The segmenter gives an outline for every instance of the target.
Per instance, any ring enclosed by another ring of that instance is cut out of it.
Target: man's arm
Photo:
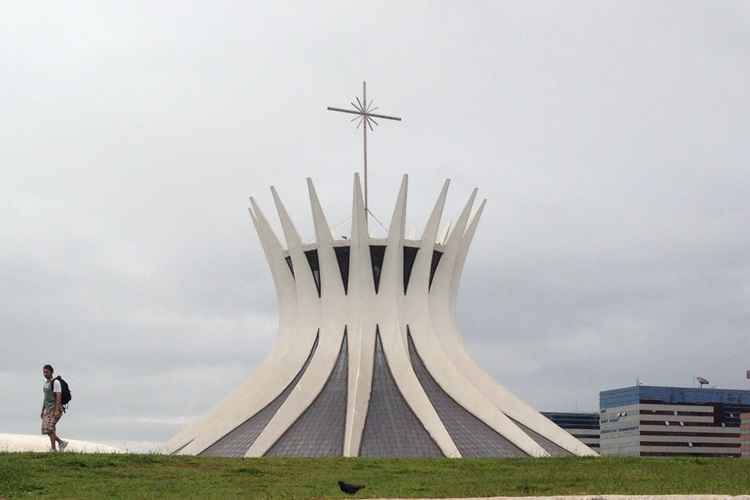
[[[54,380],[53,385],[53,393],[55,397],[55,401],[54,414],[60,414],[62,410],[61,397],[62,399],[61,386],[59,380]]]

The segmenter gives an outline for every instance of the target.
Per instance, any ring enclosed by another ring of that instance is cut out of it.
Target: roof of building
[[[750,390],[684,387],[652,386],[641,385],[602,391],[600,393],[600,408],[607,408],[631,405],[644,401],[655,401],[672,404],[730,404],[750,407]]]

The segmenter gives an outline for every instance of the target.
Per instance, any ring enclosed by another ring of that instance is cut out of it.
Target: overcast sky
[[[273,216],[268,185],[275,184],[306,239],[313,237],[304,179],[312,176],[330,220],[343,234],[350,213],[352,173],[361,167],[361,136],[344,116],[324,111],[327,105],[346,107],[364,81],[381,112],[403,115],[403,123],[384,122],[370,139],[371,207],[382,220],[389,217],[402,173],[410,174],[408,227],[419,234],[444,178],[453,179],[445,219],[454,217],[475,185],[489,202],[466,266],[459,304],[460,323],[471,352],[495,378],[542,410],[597,410],[599,390],[633,385],[637,377],[653,385],[693,385],[698,374],[720,387],[750,388],[743,371],[750,367],[750,169],[748,158],[750,119],[750,5],[746,2],[596,2],[200,2],[2,2],[0,18],[0,432],[39,433],[42,363],[51,362],[71,383],[75,400],[60,427],[63,436],[143,446],[166,439],[187,420],[208,411],[271,350],[277,323],[272,281],[246,210],[250,194]]]

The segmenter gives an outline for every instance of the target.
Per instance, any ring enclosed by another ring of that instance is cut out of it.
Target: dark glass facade
[[[565,430],[591,448],[595,450],[599,449],[600,431],[600,419],[598,413],[560,412],[543,412],[543,415]]]
[[[319,331],[311,351],[302,367],[295,377],[279,395],[264,408],[255,414],[203,451],[198,455],[205,456],[238,457],[243,457],[287,398],[305,372],[316,351],[319,341]]]
[[[379,291],[380,277],[387,247],[386,245],[369,245],[372,270],[373,282],[376,293]],[[351,250],[349,246],[333,246],[345,292],[348,293],[349,266]],[[408,289],[408,285],[419,248],[417,247],[403,246],[403,278],[404,294]],[[311,249],[304,252],[316,285],[319,297],[321,296],[322,288],[319,258],[317,249]],[[439,265],[443,252],[434,249],[430,265],[429,288]],[[286,256],[285,260],[293,277],[296,277],[293,262],[291,256]]]

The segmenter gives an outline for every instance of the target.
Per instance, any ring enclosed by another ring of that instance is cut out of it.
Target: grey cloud
[[[345,1],[304,5],[131,2],[119,5],[11,6],[0,29],[0,103],[0,170],[0,381],[8,391],[0,416],[0,431],[36,433],[41,363],[53,361],[77,389],[75,403],[61,428],[68,434],[88,440],[150,442],[166,439],[184,420],[205,412],[252,370],[273,345],[276,318],[272,282],[246,211],[248,194],[256,196],[278,230],[267,186],[276,184],[302,234],[313,237],[303,177],[312,176],[335,232],[348,232],[352,172],[361,167],[360,135],[342,117],[323,111],[326,105],[346,105],[365,77],[380,109],[405,117],[400,124],[383,124],[370,139],[371,206],[381,220],[388,221],[401,173],[410,173],[408,228],[419,235],[444,178],[452,178],[445,222],[456,216],[474,186],[490,200],[465,271],[458,312],[469,349],[498,380],[545,410],[596,409],[598,390],[645,381],[656,384],[689,384],[698,373],[725,387],[743,385],[750,320],[750,239],[746,227],[750,214],[746,131],[750,128],[748,7],[743,3],[663,2],[419,3],[370,5],[367,17]]]

